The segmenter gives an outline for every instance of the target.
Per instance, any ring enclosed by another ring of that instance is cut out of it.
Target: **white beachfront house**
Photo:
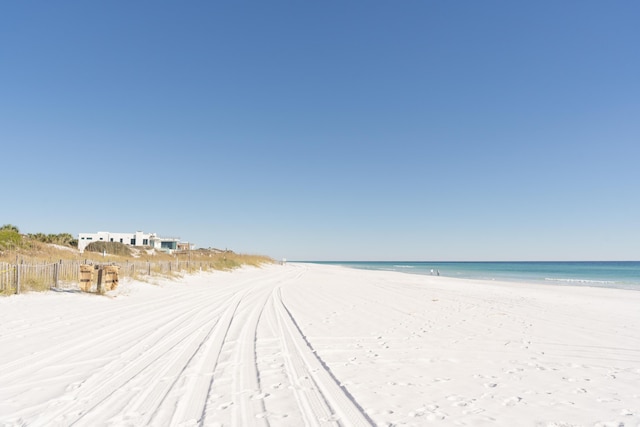
[[[78,248],[82,253],[88,244],[96,241],[117,242],[130,246],[143,247],[150,247],[158,250],[162,250],[171,253],[177,249],[181,238],[171,237],[160,237],[153,233],[145,233],[141,231],[137,231],[134,233],[115,233],[102,231],[95,233],[79,233],[78,238]]]

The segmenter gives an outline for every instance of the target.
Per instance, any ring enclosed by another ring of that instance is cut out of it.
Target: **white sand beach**
[[[357,270],[334,266],[292,263],[224,272],[201,273],[176,280],[157,280],[153,283],[128,281],[104,297],[73,292],[46,292],[0,298],[0,426],[362,426],[371,425],[430,426],[640,426],[640,291],[474,281],[388,272]]]

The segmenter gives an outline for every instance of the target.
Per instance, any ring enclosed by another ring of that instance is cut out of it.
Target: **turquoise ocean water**
[[[333,262],[312,262],[322,264],[339,265],[359,269],[396,271],[414,274],[430,275],[439,273],[441,276],[458,278],[520,282],[541,283],[557,285],[603,287],[640,290],[640,261],[606,262],[402,262],[396,261],[374,262],[357,261],[351,262]]]

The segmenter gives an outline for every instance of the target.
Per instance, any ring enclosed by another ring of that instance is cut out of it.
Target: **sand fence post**
[[[20,285],[21,279],[20,275],[21,271],[20,264],[18,258],[18,256],[16,256],[16,294],[19,294],[20,292]]]
[[[103,278],[103,268],[101,265],[98,269],[97,276],[97,294],[102,294],[103,292],[102,282]]]
[[[54,263],[53,266],[54,284],[54,288],[57,289],[59,288],[59,267],[61,266],[62,260],[60,260],[59,263]]]

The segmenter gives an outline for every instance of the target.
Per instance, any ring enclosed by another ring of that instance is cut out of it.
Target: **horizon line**
[[[574,263],[585,262],[640,262],[640,260],[460,260],[456,261],[448,260],[449,261],[441,260],[286,260],[289,262],[307,262],[311,263],[324,262],[328,263],[351,262],[395,262],[418,263],[555,263],[566,263],[570,262]]]

